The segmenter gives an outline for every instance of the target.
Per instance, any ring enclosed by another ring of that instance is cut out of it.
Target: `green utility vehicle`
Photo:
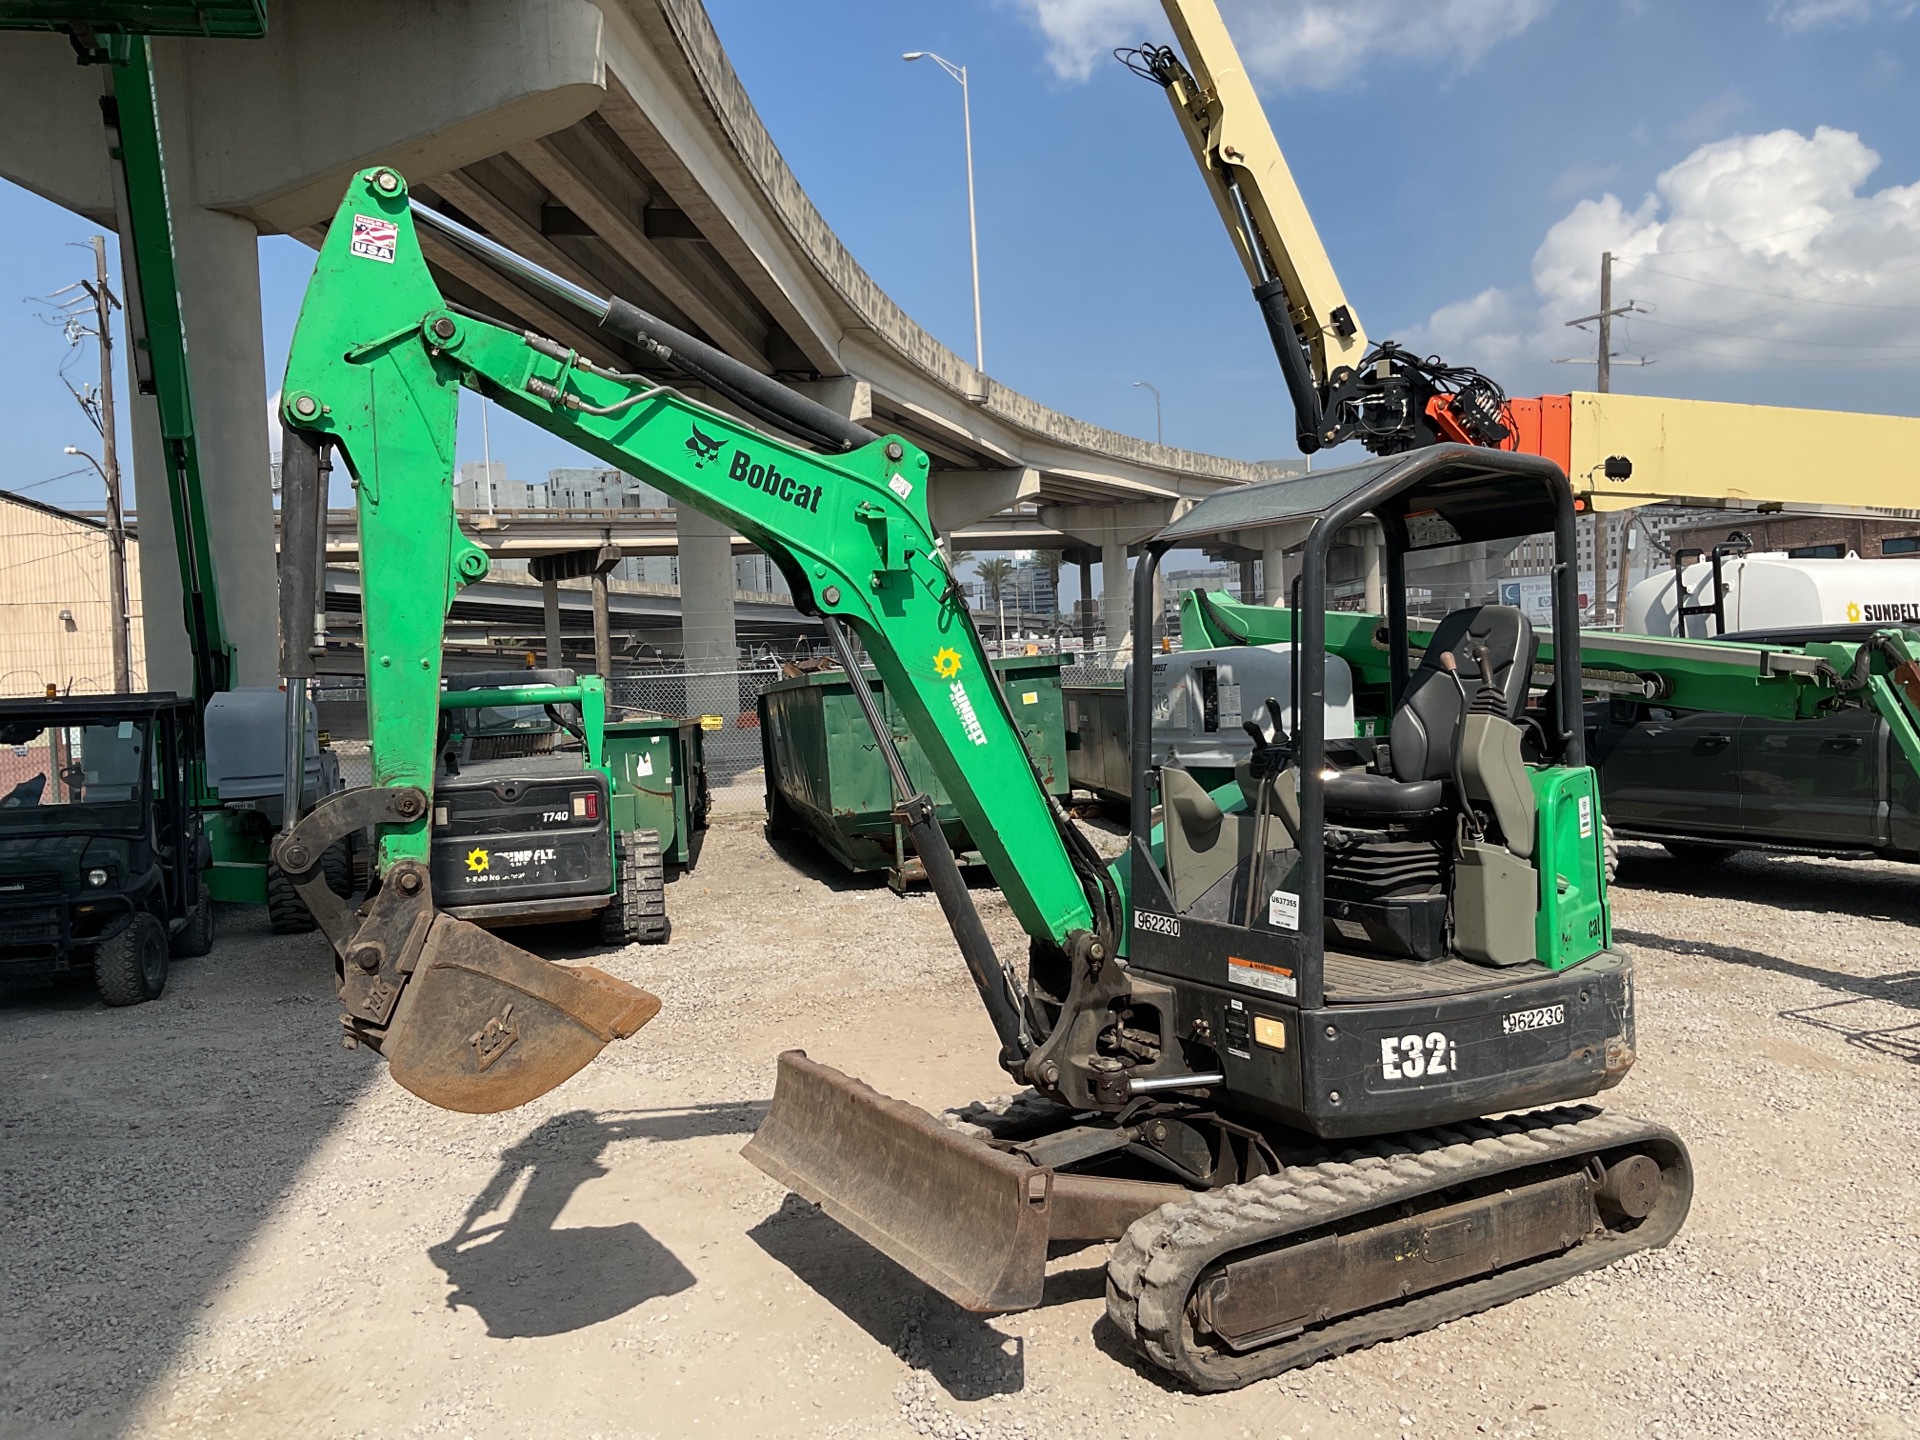
[[[382,166],[354,177],[322,245],[292,345],[282,396],[288,503],[310,494],[321,451],[336,451],[355,476],[362,561],[387,580],[365,609],[374,784],[321,802],[276,849],[335,944],[348,1039],[382,1053],[396,1082],[448,1109],[501,1111],[546,1092],[658,1013],[658,999],[596,971],[545,963],[455,915],[430,864],[444,618],[458,590],[486,574],[487,556],[457,530],[445,472],[465,388],[723,522],[773,558],[851,676],[855,633],[1029,938],[1024,976],[995,948],[936,815],[868,686],[851,688],[993,1032],[1001,1068],[1034,1094],[965,1128],[947,1125],[797,1051],[781,1057],[771,1110],[745,1153],[754,1163],[963,1306],[989,1312],[1039,1304],[1052,1243],[1109,1240],[1108,1313],[1122,1340],[1191,1386],[1224,1389],[1501,1303],[1671,1239],[1686,1216],[1693,1181],[1685,1146],[1669,1129],[1583,1104],[1620,1082],[1636,1060],[1631,957],[1611,948],[1594,784],[1580,723],[1572,493],[1562,470],[1542,458],[1448,444],[1209,497],[1147,543],[1135,574],[1135,653],[1150,649],[1155,573],[1165,552],[1279,525],[1305,532],[1294,695],[1243,702],[1246,763],[1213,792],[1150,753],[1151,686],[1133,686],[1128,851],[1103,858],[1038,776],[929,519],[930,458],[899,435],[877,435],[625,301],[594,296],[412,197],[402,176]],[[1490,605],[1448,615],[1416,658],[1409,648],[1404,555],[1428,546],[1545,532],[1557,552],[1551,690],[1532,684],[1538,638],[1520,611]],[[1330,724],[1327,556],[1335,533],[1366,519],[1386,535],[1387,731]],[[617,365],[446,302],[426,265],[419,226],[595,321]],[[358,914],[329,904],[318,856],[361,825],[374,827],[379,888]],[[670,376],[687,376],[729,410],[688,399]],[[888,1022],[907,1035],[925,1022],[911,1002]]]
[[[191,760],[198,750],[195,706],[169,693],[0,700],[0,980],[90,972],[102,1000],[119,1007],[155,999],[166,986],[170,957],[205,956],[213,942],[212,851],[192,789]]]
[[[607,758],[605,680],[564,671],[465,674],[439,698],[446,726],[433,788],[431,877],[447,913],[489,928],[595,919],[605,944],[662,943],[669,937],[660,830],[616,827],[615,776]]]

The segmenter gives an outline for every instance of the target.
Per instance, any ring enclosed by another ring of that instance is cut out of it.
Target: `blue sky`
[[[1910,0],[1785,0],[1671,5],[1629,0],[1439,0],[1416,7],[1351,7],[1332,0],[1230,0],[1225,9],[1346,289],[1374,338],[1400,337],[1487,369],[1518,395],[1590,386],[1592,368],[1548,363],[1592,351],[1592,340],[1558,323],[1591,307],[1600,248],[1621,253],[1615,298],[1647,304],[1615,346],[1654,365],[1616,370],[1616,389],[1915,414],[1920,357],[1920,186],[1919,46]],[[1105,56],[1105,46],[1165,32],[1148,0],[834,0],[799,6],[764,0],[708,0],[717,29],[787,161],[856,257],[917,321],[964,355],[972,344],[958,86],[929,64],[904,65],[902,51],[928,48],[969,67],[972,82],[987,367],[997,378],[1061,410],[1138,435],[1154,433],[1149,381],[1161,388],[1168,442],[1241,457],[1290,455],[1291,418],[1241,273],[1159,92]],[[60,503],[97,504],[98,483],[61,452],[91,436],[56,375],[68,347],[34,302],[88,270],[85,222],[0,181],[0,485]],[[261,244],[270,392],[275,389],[310,258],[295,241],[270,237]],[[574,453],[537,432],[496,416],[493,454],[533,480]],[[462,459],[479,456],[479,426],[463,425]]]

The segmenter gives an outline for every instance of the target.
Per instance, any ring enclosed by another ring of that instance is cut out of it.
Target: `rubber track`
[[[1458,1125],[1362,1142],[1338,1158],[1171,1202],[1134,1223],[1112,1252],[1107,1271],[1108,1315],[1139,1353],[1200,1391],[1231,1389],[1341,1353],[1414,1333],[1495,1306],[1672,1239],[1686,1215],[1692,1188],[1690,1163],[1680,1138],[1664,1127],[1582,1106]],[[1188,1300],[1208,1268],[1234,1253],[1382,1209],[1461,1184],[1627,1146],[1650,1150],[1668,1176],[1670,1190],[1651,1214],[1630,1232],[1610,1232],[1556,1255],[1358,1314],[1341,1317],[1243,1355],[1212,1346],[1197,1335],[1188,1317]]]

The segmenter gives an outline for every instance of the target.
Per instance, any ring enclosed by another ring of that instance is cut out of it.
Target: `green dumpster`
[[[855,871],[883,870],[896,889],[925,877],[918,857],[911,854],[903,829],[891,816],[895,802],[889,772],[845,672],[835,669],[778,681],[762,694],[759,705],[770,833],[807,833],[842,864]],[[1038,773],[1051,794],[1064,797],[1071,791],[1060,674],[1070,655],[1007,657],[993,662]],[[980,856],[924,751],[873,670],[863,669],[912,781],[932,797],[945,834],[963,864],[980,864]]]
[[[673,717],[641,717],[609,722],[605,727],[605,757],[612,779],[612,828],[619,833],[651,828],[659,833],[663,859],[668,867],[692,868],[707,821],[708,789],[699,721]]]

